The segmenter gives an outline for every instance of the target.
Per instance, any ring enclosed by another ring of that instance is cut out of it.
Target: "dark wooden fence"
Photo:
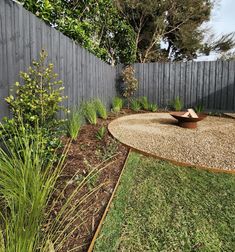
[[[162,107],[168,106],[178,95],[184,103],[185,107],[192,107],[198,105],[203,105],[205,109],[212,110],[235,111],[235,61],[212,61],[210,62],[193,62],[161,63],[135,64],[134,67],[136,72],[136,76],[139,81],[139,89],[135,96],[147,96],[151,102],[155,102]],[[121,66],[120,65],[117,69],[120,76],[121,70]]]
[[[11,0],[0,0],[0,118],[9,113],[7,106],[3,99],[9,95],[10,88],[12,84],[19,80],[19,72],[27,69],[30,65],[33,59],[37,59],[41,50],[44,49],[49,53],[48,61],[55,65],[55,71],[59,74],[59,78],[63,81],[65,88],[65,93],[69,98],[65,104],[69,107],[73,107],[80,103],[93,97],[99,97],[108,107],[112,98],[116,93],[115,89],[116,71],[115,67],[112,67],[99,59],[78,45],[73,41],[55,29],[47,25],[31,13],[24,9],[21,5],[16,3]]]
[[[19,72],[26,70],[31,63],[33,59],[37,59],[41,49],[45,49],[48,53],[50,62],[54,63],[56,71],[63,82],[65,87],[65,94],[69,97],[65,105],[71,108],[77,105],[81,102],[98,96],[109,107],[112,99],[117,93],[115,88],[117,81],[120,77],[122,66],[112,67],[99,59],[82,48],[73,41],[55,29],[47,25],[31,13],[25,10],[21,5],[16,3],[11,0],[0,0],[0,119],[5,115],[9,114],[7,106],[3,99],[9,95],[10,89],[12,84],[19,80]],[[186,107],[191,107],[197,105],[203,105],[205,109],[212,110],[235,111],[235,61],[224,62],[220,61],[214,62],[161,63],[135,64],[136,75],[139,81],[139,89],[136,96],[147,96],[151,102],[155,102],[162,107],[168,106],[174,98],[178,96],[182,99]]]

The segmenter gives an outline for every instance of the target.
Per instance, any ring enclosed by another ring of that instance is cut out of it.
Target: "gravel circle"
[[[209,116],[202,121],[198,123],[198,129],[185,129],[178,126],[176,120],[167,113],[145,113],[143,114],[137,114],[121,117],[111,122],[108,127],[111,134],[121,142],[129,146],[148,153],[156,155],[160,157],[192,165],[204,166],[214,168],[220,168],[228,170],[235,170],[235,120],[228,118]]]

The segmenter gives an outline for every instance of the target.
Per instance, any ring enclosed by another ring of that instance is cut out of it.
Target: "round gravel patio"
[[[111,122],[108,127],[111,134],[122,143],[146,153],[152,154],[162,158],[192,165],[204,166],[212,168],[220,168],[228,170],[235,169],[235,120],[228,118],[209,116],[198,124],[198,129],[185,129],[177,126],[177,121],[167,113],[145,113],[143,114],[137,114],[121,117]]]

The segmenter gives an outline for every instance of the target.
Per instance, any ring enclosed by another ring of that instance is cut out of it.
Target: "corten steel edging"
[[[184,162],[180,162],[175,160],[162,157],[155,154],[146,152],[147,151],[140,150],[132,146],[125,143],[124,143],[115,137],[111,132],[108,124],[108,130],[111,135],[125,146],[145,156],[152,157],[161,160],[167,161],[176,165],[181,166],[187,168],[194,168],[202,170],[204,170],[215,173],[222,173],[231,174],[235,175],[235,170],[231,170],[216,167],[212,167],[200,165],[192,164]]]
[[[130,155],[131,151],[131,149],[129,149],[126,157],[120,174],[118,179],[111,196],[106,207],[101,219],[99,223],[95,233],[93,237],[89,247],[87,251],[88,252],[92,252],[95,244],[95,242],[99,234],[101,229],[106,216],[110,208],[110,206],[115,195],[118,187],[120,183],[121,179],[122,176],[127,163],[127,161]]]

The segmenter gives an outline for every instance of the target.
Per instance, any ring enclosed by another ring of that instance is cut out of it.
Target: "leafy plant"
[[[128,102],[129,102],[130,97],[134,95],[134,94],[138,88],[138,81],[135,77],[135,71],[133,67],[129,65],[130,66],[126,66],[122,72],[122,78],[124,83],[122,95],[123,95],[123,97],[127,98]]]
[[[155,104],[151,103],[151,105],[150,103],[148,109],[153,112],[155,112],[159,109],[158,108],[157,104]]]
[[[96,134],[96,136],[98,140],[102,140],[104,137],[106,132],[106,128],[107,127],[103,126],[99,128]]]
[[[106,120],[107,118],[108,117],[106,108],[100,99],[96,99],[94,100],[94,104],[97,114],[98,114],[98,118],[99,117]]]
[[[137,112],[141,109],[141,105],[138,99],[132,99],[130,103],[130,107],[133,111]]]
[[[77,137],[79,133],[82,123],[82,115],[80,110],[78,109],[74,109],[70,114],[67,123],[67,132],[68,134],[71,138],[73,140],[77,139]]]
[[[22,134],[24,130],[30,132],[30,135],[37,127],[43,137],[43,141],[45,145],[43,149],[45,157],[48,160],[52,158],[51,153],[57,148],[61,146],[61,142],[60,137],[63,132],[62,128],[64,121],[57,118],[57,114],[62,111],[68,112],[63,106],[59,105],[66,97],[61,95],[64,88],[61,85],[61,81],[57,81],[57,74],[55,74],[53,64],[46,64],[47,54],[44,50],[42,50],[38,62],[33,61],[31,68],[30,66],[27,73],[20,72],[21,78],[23,79],[23,83],[16,83],[11,95],[5,99],[8,104],[13,117],[12,119],[4,118],[3,122],[0,126],[0,134],[4,139],[5,142],[10,141],[6,144],[10,144],[11,139],[15,137],[16,129]],[[23,123],[24,128],[21,127]]]
[[[204,108],[202,104],[195,106],[195,108],[194,108],[196,113],[202,113],[204,110]]]
[[[64,88],[61,81],[57,79],[58,75],[54,73],[54,68],[53,64],[46,64],[47,54],[43,49],[40,53],[40,57],[38,62],[34,61],[32,63],[32,67],[28,67],[28,72],[21,72],[20,75],[23,81],[23,83],[16,82],[14,90],[10,96],[5,99],[9,106],[14,118],[18,120],[19,114],[23,120],[23,124],[28,124],[32,126],[36,124],[40,127],[52,128],[56,128],[61,121],[57,119],[58,112],[62,110],[67,111],[64,107],[60,105],[63,100],[68,97],[62,96],[62,91]]]
[[[117,113],[120,112],[121,108],[122,110],[123,105],[123,101],[122,99],[118,97],[114,97],[112,101],[112,111]]]
[[[183,103],[178,95],[174,101],[173,99],[172,106],[175,111],[181,111],[183,107]]]
[[[142,97],[138,100],[140,100],[141,108],[145,110],[148,110],[149,108],[149,104],[146,96]]]
[[[118,153],[118,141],[112,138],[111,139],[106,145],[107,146],[102,146],[101,148],[96,151],[96,155],[103,161],[104,161],[111,158],[112,157],[116,154]]]
[[[90,102],[85,102],[82,106],[82,108],[83,114],[85,118],[90,124],[95,124],[93,125],[97,124],[97,115],[96,110],[94,106],[94,104],[91,100]]]

